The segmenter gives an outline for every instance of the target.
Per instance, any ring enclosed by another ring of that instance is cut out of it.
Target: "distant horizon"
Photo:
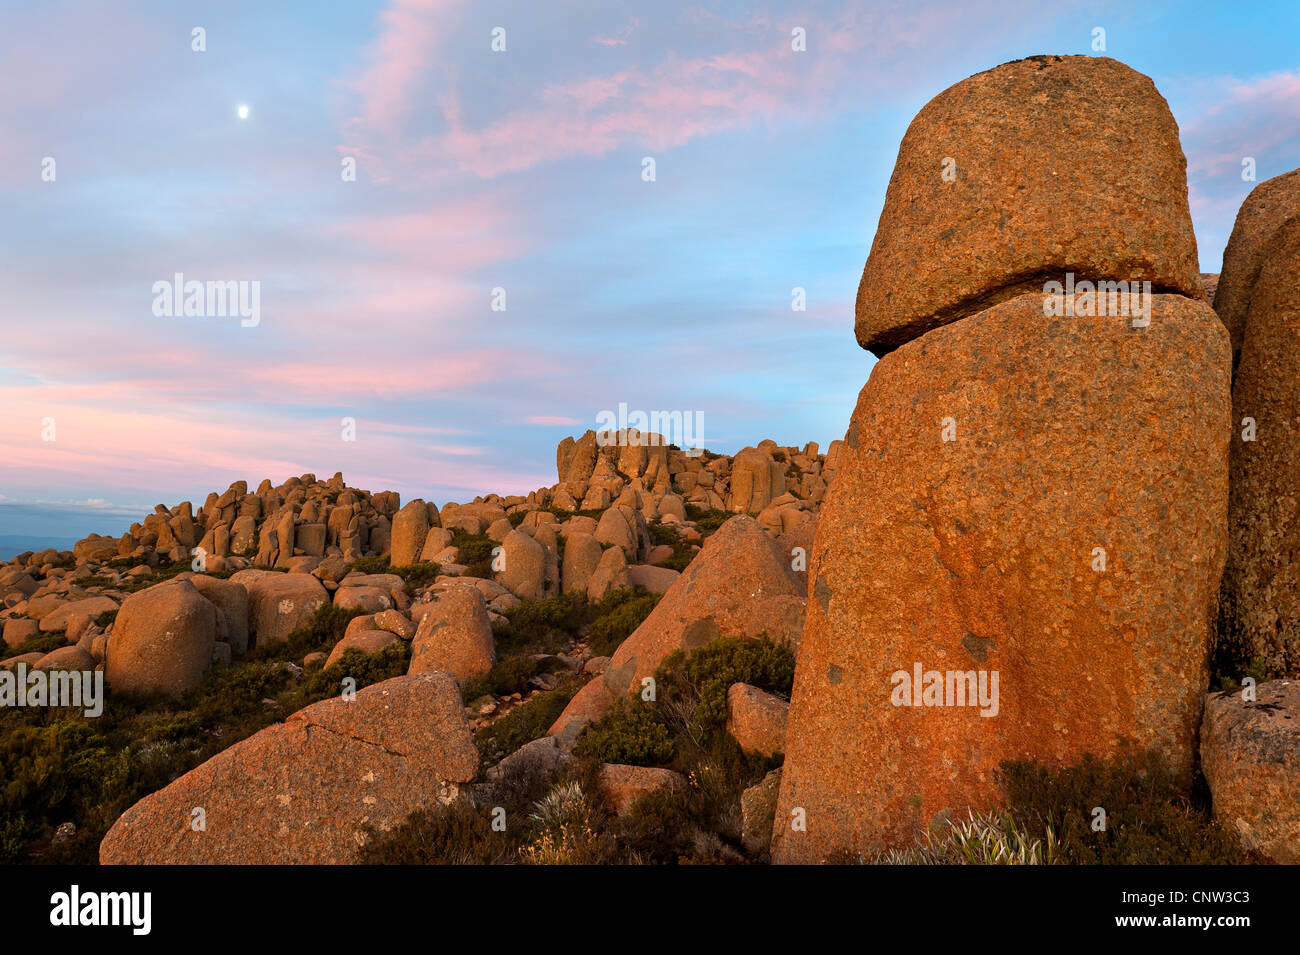
[[[0,97],[0,192],[8,227],[0,235],[0,318],[6,330],[0,378],[0,535],[85,536],[232,483],[341,471],[350,485],[438,501],[523,492],[554,483],[554,447],[621,405],[702,414],[709,448],[728,454],[766,438],[793,445],[839,439],[874,360],[853,338],[854,300],[902,136],[920,107],[953,83],[1007,61],[1044,53],[1107,55],[1151,77],[1179,123],[1201,271],[1216,274],[1239,204],[1257,183],[1291,170],[1300,156],[1300,69],[1293,46],[1300,13],[1293,5],[1061,3],[916,3],[884,10],[868,2],[714,3],[576,0],[557,11],[516,0],[368,0],[323,11],[308,3],[180,9],[154,0],[130,0],[111,9],[59,0],[0,9],[0,49],[10,94]],[[203,318],[154,290],[179,276],[202,284],[221,306]]]

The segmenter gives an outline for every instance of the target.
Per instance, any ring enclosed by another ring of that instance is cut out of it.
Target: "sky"
[[[1090,53],[1100,26],[1108,54],[1153,77],[1180,126],[1202,271],[1217,272],[1237,208],[1254,183],[1241,180],[1242,158],[1253,157],[1259,182],[1300,165],[1300,4],[1252,3],[897,2],[678,2],[674,0],[393,0],[389,2],[0,2],[0,536],[119,533],[158,503],[200,502],[232,481],[342,472],[348,485],[442,502],[553,485],[556,445],[619,406],[702,415],[706,446],[727,454],[770,437],[785,446],[840,438],[873,360],[853,339],[853,302],[901,138],[913,116],[935,94],[971,74],[1024,55]],[[168,310],[157,288],[179,273],[188,281],[257,283],[257,318]],[[806,310],[793,310],[793,288],[805,289]]]

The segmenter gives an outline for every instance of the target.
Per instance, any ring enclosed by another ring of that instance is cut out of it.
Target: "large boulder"
[[[858,399],[832,486],[823,505],[811,556],[808,619],[798,657],[772,857],[779,862],[816,862],[840,850],[864,853],[909,843],[944,809],[961,816],[1001,802],[996,773],[1003,760],[1034,760],[1058,766],[1117,755],[1126,736],[1142,749],[1158,748],[1178,776],[1190,780],[1217,587],[1226,552],[1230,350],[1227,332],[1207,305],[1180,296],[1156,295],[1147,328],[1113,317],[1048,318],[1040,294],[1027,294],[925,335],[879,360]],[[794,809],[802,810],[807,829],[794,830]]]
[[[118,602],[109,597],[100,595],[70,601],[62,604],[54,610],[42,615],[39,626],[41,631],[48,632],[66,630],[71,620],[81,614],[94,618],[105,612],[110,612],[118,609]]]
[[[1149,78],[1105,56],[1037,56],[1004,64],[966,79],[937,95],[915,117],[903,139],[857,297],[856,330],[859,343],[879,356],[935,328],[1074,272],[1080,279],[1149,280],[1155,289],[1201,298],[1197,254],[1188,205],[1186,167],[1176,124],[1165,101]]]
[[[565,534],[565,539],[561,578],[562,594],[586,593],[590,581],[600,562],[602,555],[602,548],[593,535],[581,533]]]
[[[597,564],[587,583],[587,596],[590,601],[598,602],[611,592],[632,587],[627,560],[622,547],[612,546],[603,551]]]
[[[474,586],[458,584],[445,588],[434,605],[419,622],[412,642],[412,657],[408,673],[413,674],[439,670],[451,672],[463,684],[469,680],[488,675],[495,661],[495,644],[482,593]]]
[[[1230,332],[1235,357],[1239,354],[1244,342],[1253,290],[1262,268],[1269,259],[1266,248],[1278,230],[1287,220],[1300,214],[1300,168],[1257,184],[1239,209],[1229,241],[1225,249],[1214,300],[1214,309]]]
[[[404,822],[415,811],[450,800],[477,772],[478,760],[454,678],[443,672],[391,679],[360,690],[352,702],[336,697],[310,706],[236,744],[129,808],[107,833],[100,846],[101,864],[334,864],[354,862],[371,829],[383,833]]]
[[[402,567],[413,565],[420,560],[428,534],[430,525],[427,505],[422,499],[409,501],[393,518],[391,536],[391,566]]]
[[[247,579],[250,637],[258,647],[277,645],[286,641],[291,633],[309,623],[319,609],[330,602],[330,596],[320,581],[310,574],[285,574],[276,573]]]
[[[1201,766],[1212,795],[1215,818],[1237,835],[1243,847],[1279,864],[1300,864],[1300,681],[1277,681],[1255,686],[1254,700],[1246,700],[1241,692],[1208,694],[1205,701],[1205,713],[1201,731]]]
[[[93,534],[75,543],[73,549],[74,557],[78,563],[90,560],[101,561],[107,561],[117,556],[117,538]]]
[[[726,508],[734,512],[756,514],[768,506],[771,501],[785,491],[784,465],[776,461],[768,451],[755,448],[745,448],[736,454],[732,464]]]
[[[621,548],[629,563],[636,563],[649,549],[650,544],[648,530],[643,514],[633,508],[625,505],[616,505],[608,508],[602,515],[595,531],[596,540],[603,545],[614,545]]]
[[[400,637],[390,631],[375,629],[363,629],[345,636],[335,644],[322,666],[326,669],[340,661],[348,650],[355,649],[366,655],[380,654],[387,646],[400,642]]]
[[[1300,565],[1293,557],[1300,544],[1300,353],[1295,346],[1300,333],[1300,305],[1294,292],[1300,263],[1300,219],[1298,215],[1277,231],[1261,253],[1262,265],[1251,297],[1243,347],[1233,387],[1233,429],[1231,451],[1230,552],[1224,580],[1223,643],[1219,648],[1220,661],[1243,675],[1255,660],[1261,660],[1268,675],[1300,676]]]
[[[750,684],[736,683],[729,687],[726,698],[726,730],[744,752],[753,752],[769,757],[784,753],[789,709],[789,702]]]
[[[189,580],[181,579],[164,582],[135,593],[124,601],[116,618],[112,635],[108,642],[105,671],[108,684],[113,693],[138,696],[157,694],[178,698],[201,682],[211,664],[218,626],[216,606],[201,594]]]
[[[504,538],[501,547],[502,569],[496,579],[513,594],[524,600],[538,600],[546,596],[546,572],[547,562],[546,549],[529,535],[517,530],[511,530]]]

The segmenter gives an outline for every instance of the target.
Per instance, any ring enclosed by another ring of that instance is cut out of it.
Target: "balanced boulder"
[[[1108,57],[1037,56],[1008,63],[965,79],[936,96],[916,116],[903,139],[857,297],[856,330],[859,344],[880,356],[926,332],[1073,272],[1081,279],[1149,280],[1155,289],[1202,298],[1196,249],[1188,203],[1186,167],[1176,124],[1166,102],[1149,78]]]

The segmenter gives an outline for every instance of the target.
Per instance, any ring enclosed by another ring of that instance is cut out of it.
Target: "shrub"
[[[378,556],[362,557],[353,561],[350,566],[350,570],[362,574],[382,574],[390,572],[390,558],[387,554]]]
[[[703,743],[726,725],[726,693],[731,685],[743,682],[788,698],[793,686],[795,659],[792,649],[785,643],[777,644],[764,637],[760,639],[720,638],[689,654],[679,650],[668,656],[654,676],[668,716],[691,736]]]
[[[642,587],[612,591],[593,607],[595,617],[587,631],[589,648],[597,655],[611,655],[625,639],[640,626],[661,599],[661,595],[649,593]]]
[[[701,535],[706,538],[719,528],[722,524],[736,515],[726,510],[714,509],[706,509],[689,503],[685,505],[688,520],[694,522]]]
[[[486,677],[467,681],[462,688],[463,700],[468,703],[484,695],[505,696],[515,693],[525,693],[529,688],[529,680],[540,671],[539,662],[530,655],[517,655],[498,660]]]
[[[254,647],[244,658],[251,661],[264,660],[283,660],[300,659],[309,652],[319,651],[328,652],[345,634],[348,623],[354,618],[365,613],[359,608],[342,609],[330,602],[317,609],[310,621],[290,634],[286,641],[277,644]]]
[[[623,700],[601,719],[587,727],[574,748],[575,755],[611,763],[641,766],[661,766],[671,761],[675,753],[675,744],[668,726],[660,719],[652,707],[641,703]]]
[[[1003,812],[991,812],[978,815],[968,811],[968,818],[963,821],[944,820],[926,832],[923,845],[909,850],[892,850],[877,857],[877,863],[891,865],[1029,865],[1054,864],[1056,860],[1056,841],[1049,825],[1042,839],[1033,838],[1018,826],[1013,816]]]
[[[493,557],[492,552],[499,544],[485,534],[471,535],[457,528],[453,533],[451,544],[458,548],[458,562],[466,567],[465,575],[488,580],[493,577],[492,563]]]
[[[585,596],[576,594],[557,595],[536,601],[526,601],[506,612],[507,624],[496,629],[497,651],[508,656],[526,652],[539,653],[557,653],[567,649],[591,616]]]
[[[1180,789],[1157,753],[1127,754],[1106,763],[1089,756],[1078,766],[1056,770],[1026,762],[1004,762],[1001,773],[1009,808],[1025,831],[1039,832],[1049,829],[1056,834],[1060,861],[1077,864],[1170,864],[1191,865],[1239,863],[1253,861],[1211,816],[1207,792],[1198,787],[1189,792]],[[1100,833],[1092,830],[1094,806],[1106,811],[1106,830]]]
[[[542,737],[567,706],[580,687],[579,681],[552,691],[538,694],[474,734],[474,742],[479,751],[481,765],[486,769],[527,743]]]
[[[504,832],[493,829],[491,807],[478,808],[462,800],[451,805],[418,810],[401,825],[386,833],[368,830],[366,844],[360,853],[358,862],[371,865],[474,865],[503,864],[514,860],[517,853],[517,840],[509,825]]]
[[[354,647],[347,649],[333,665],[311,674],[296,693],[287,701],[286,711],[291,713],[313,703],[339,695],[342,690],[342,681],[349,677],[353,679],[357,690],[381,681],[405,675],[409,666],[410,645],[400,640],[386,646],[377,653],[368,654]]]
[[[417,590],[427,587],[433,583],[442,570],[437,562],[427,561],[429,562],[418,562],[409,566],[390,568],[390,572],[400,575],[411,590]]]
[[[50,632],[41,632],[16,647],[0,646],[0,660],[29,653],[39,652],[48,653],[67,644],[67,639],[64,631],[54,631]]]

